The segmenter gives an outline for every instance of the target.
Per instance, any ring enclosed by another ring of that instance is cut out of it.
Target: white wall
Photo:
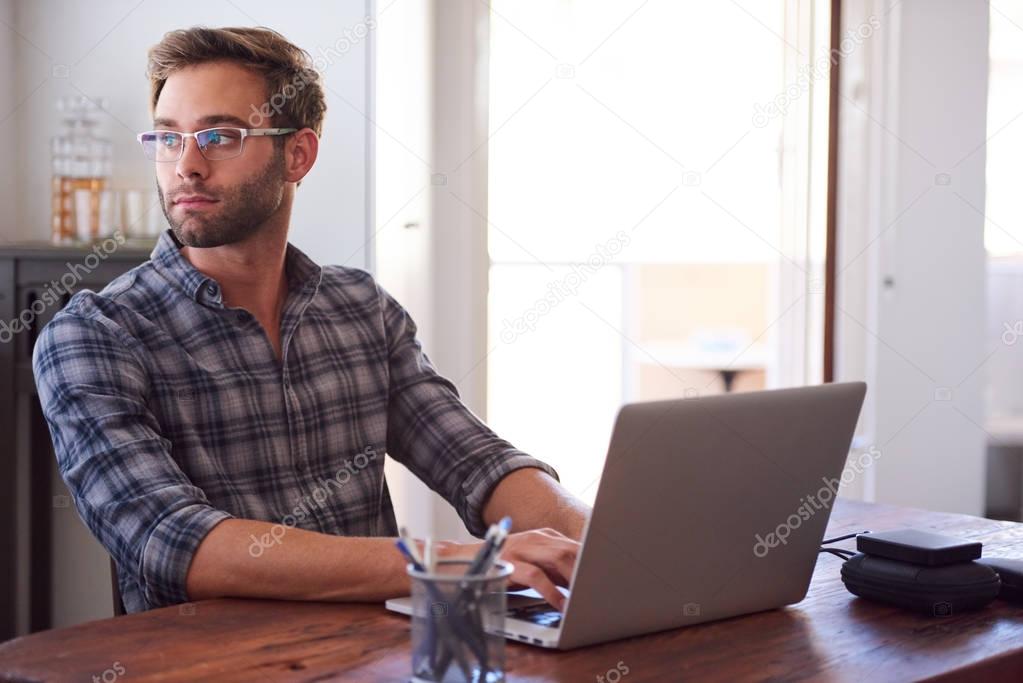
[[[0,125],[6,127],[11,125],[16,110],[15,89],[15,48],[17,40],[16,35],[9,27],[15,24],[15,0],[0,0]],[[14,154],[10,151],[0,155],[0,242],[4,241],[12,233],[17,222],[14,179],[15,165]]]
[[[292,222],[291,240],[319,263],[339,263],[364,268],[372,266],[366,242],[372,209],[370,168],[373,132],[368,121],[371,34],[353,33],[374,8],[372,0],[323,0],[283,5],[269,0],[240,0],[214,3],[191,0],[167,3],[126,0],[92,3],[51,0],[0,0],[0,18],[15,30],[0,25],[0,118],[12,112],[4,127],[19,133],[8,137],[9,154],[0,154],[0,240],[49,239],[49,140],[60,127],[55,102],[60,95],[84,95],[109,99],[109,115],[103,121],[102,133],[114,142],[114,188],[155,189],[152,165],[144,159],[133,136],[151,126],[147,107],[146,50],[168,30],[190,26],[267,25],[326,62],[322,71],[327,89],[328,109],[318,162],[299,190]],[[106,554],[77,518],[72,508],[60,508],[54,513],[54,626],[60,626],[110,615],[110,594]],[[56,481],[54,493],[63,493]]]
[[[864,2],[851,7],[847,27],[875,13],[881,25],[874,37],[852,55],[843,77],[840,229],[839,268],[839,378],[865,378],[871,386],[860,432],[881,454],[858,487],[864,497],[878,501],[975,514],[983,513],[985,443],[983,393],[986,359],[994,341],[985,337],[985,256],[983,240],[984,177],[988,59],[988,5],[980,0],[905,0],[886,13],[889,2]]]
[[[431,278],[433,274],[430,245],[434,237],[434,225],[431,219],[432,127],[431,106],[435,82],[433,69],[432,0],[404,0],[389,4],[378,17],[379,27],[375,33],[374,118],[379,128],[375,138],[375,214],[374,233],[375,272],[379,282],[410,312],[418,327],[418,337],[428,356],[433,357]],[[404,466],[388,458],[385,471],[398,522],[415,537],[436,536],[435,514],[447,504]]]
[[[489,5],[482,2],[458,3],[435,0],[435,47],[433,69],[445,77],[437,79],[433,105],[434,160],[437,171],[443,175],[443,184],[433,184],[432,216],[435,230],[432,246],[433,275],[434,347],[432,357],[439,371],[457,383],[463,402],[482,419],[486,419],[487,302],[489,283],[488,225],[483,215],[488,205],[489,73]],[[435,511],[436,534],[443,538],[470,538],[450,505]]]
[[[485,363],[478,361],[486,356],[486,302],[488,283],[487,227],[482,217],[464,206],[487,207],[487,77],[488,9],[485,4],[431,0],[405,0],[385,5],[379,17],[377,92],[377,259],[380,281],[407,307],[419,325],[419,338],[438,371],[457,385],[464,404],[484,418],[486,402]],[[406,525],[412,534],[459,540],[471,539],[453,508],[403,467],[389,461],[387,474],[399,523]]]

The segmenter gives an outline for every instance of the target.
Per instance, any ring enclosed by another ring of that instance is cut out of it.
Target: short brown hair
[[[254,106],[249,118],[252,127],[263,127],[262,121],[269,119],[281,127],[310,128],[321,136],[326,103],[320,75],[314,67],[309,53],[291,43],[279,33],[267,28],[232,27],[228,28],[210,28],[201,26],[167,32],[163,39],[149,50],[147,72],[151,87],[150,110],[154,111],[166,80],[174,72],[185,67],[222,60],[232,61],[260,72],[265,78],[267,99],[258,111]]]

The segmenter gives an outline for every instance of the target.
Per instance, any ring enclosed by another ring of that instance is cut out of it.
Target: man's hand
[[[581,544],[553,529],[545,528],[509,534],[500,553],[500,559],[511,562],[515,567],[511,576],[509,589],[516,590],[526,587],[533,588],[556,609],[560,611],[564,609],[565,598],[555,586],[569,587]],[[483,543],[458,544],[454,543],[442,543],[438,549],[438,556],[443,559],[472,559]]]

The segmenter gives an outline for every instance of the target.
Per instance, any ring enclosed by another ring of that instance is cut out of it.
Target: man
[[[115,280],[99,293],[80,291],[41,333],[32,356],[36,382],[63,477],[86,524],[116,560],[122,597],[129,612],[187,601],[225,596],[306,600],[381,600],[409,592],[402,559],[394,547],[396,524],[383,469],[385,452],[406,466],[453,505],[471,533],[481,537],[488,525],[509,514],[515,523],[502,556],[514,563],[513,584],[533,586],[559,609],[575,562],[588,508],[559,485],[555,471],[496,436],[460,402],[453,384],[437,375],[415,337],[416,327],[404,309],[363,270],[317,265],[286,240],[297,186],[315,163],[325,107],[323,91],[308,54],[268,29],[193,29],[171,32],[149,52],[153,131],[139,135],[145,155],[154,161],[161,203],[172,229],[162,235],[149,261]],[[440,543],[440,557],[472,557],[480,544]]]

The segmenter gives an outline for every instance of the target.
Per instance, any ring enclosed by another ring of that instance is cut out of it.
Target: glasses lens
[[[155,131],[142,134],[141,142],[145,156],[149,159],[155,161],[175,161],[181,156],[182,138],[180,134],[170,131]]]
[[[234,128],[215,128],[198,134],[197,141],[205,157],[211,160],[225,159],[237,156],[241,153],[242,141],[242,132]]]

